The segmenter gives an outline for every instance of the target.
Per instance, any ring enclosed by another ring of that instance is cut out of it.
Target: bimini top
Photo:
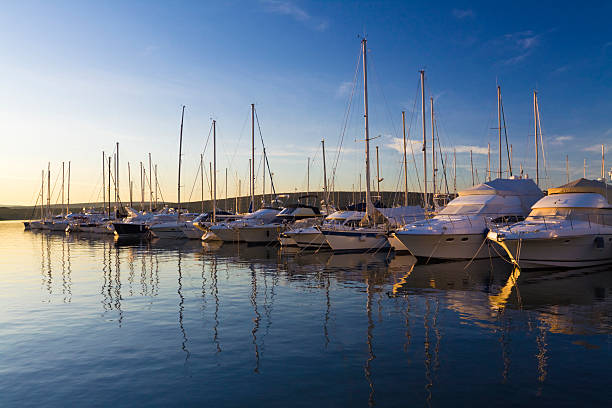
[[[445,215],[456,214],[468,214],[523,213],[527,214],[533,204],[541,198],[544,194],[531,179],[520,179],[496,179],[459,192],[459,196],[450,202],[440,213]]]
[[[549,195],[557,194],[578,193],[592,193],[599,194],[605,198],[608,198],[608,202],[610,200],[609,196],[612,195],[607,193],[612,193],[612,186],[608,186],[603,181],[591,180],[581,178],[556,188],[550,188],[548,192]]]
[[[602,194],[585,192],[586,193],[557,193],[546,196],[533,205],[532,209],[553,208],[590,208],[597,209],[612,208],[608,201]]]
[[[520,179],[497,179],[477,185],[471,188],[464,190],[458,192],[459,196],[480,195],[499,195],[504,196],[508,195],[531,196],[529,195],[541,197],[543,193],[531,179]]]

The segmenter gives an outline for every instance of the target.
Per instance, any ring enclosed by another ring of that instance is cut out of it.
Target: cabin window
[[[453,239],[455,238],[446,238],[446,241],[450,242],[455,240]]]
[[[468,241],[468,237],[463,237],[462,236],[461,241]]]

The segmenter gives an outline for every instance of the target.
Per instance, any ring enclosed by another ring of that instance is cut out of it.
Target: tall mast
[[[255,163],[254,159],[255,143],[255,109],[254,104],[251,104],[251,112],[252,148],[250,166],[250,179],[251,203],[251,208],[253,212],[255,209],[255,203],[254,199],[255,193]]]
[[[376,155],[377,175],[377,189],[378,199],[381,200],[380,189],[380,181],[381,183],[379,164],[379,146],[376,146]]]
[[[535,137],[536,169],[536,185],[540,186],[539,185],[539,161],[538,138],[538,119],[537,96],[537,91],[533,90],[533,97],[534,119],[534,133]]]
[[[266,161],[265,152],[265,147],[263,148],[262,159],[262,207],[265,206],[265,180],[266,172],[265,159]]]
[[[309,189],[310,181],[309,183],[310,177],[310,157],[308,157],[307,164],[307,195],[311,194],[310,193]]]
[[[423,157],[424,179],[424,208],[427,209],[428,207],[427,184],[427,168],[426,145],[426,123],[425,100],[425,92],[424,88],[425,80],[425,71],[421,69],[420,74],[421,83],[422,109],[422,124],[423,142],[422,149]]]
[[[68,176],[67,193],[67,197],[66,214],[70,213],[69,212],[70,202],[70,187],[71,167],[71,163],[69,160],[68,165]]]
[[[180,127],[179,146],[178,170],[178,182],[177,201],[177,205],[178,215],[180,219],[180,213],[181,197],[180,193],[181,187],[180,183],[181,179],[181,173],[182,151],[182,143],[183,127],[183,123],[185,106],[183,104],[182,108],[181,121]],[[214,125],[214,120],[213,123]]]
[[[242,180],[238,179],[238,193],[236,197],[235,210],[235,211],[237,215],[240,211],[239,203],[239,199],[241,196],[241,181]]]
[[[200,159],[201,157],[200,164],[200,169],[201,187],[201,213],[204,213],[204,177],[203,158],[203,154],[200,154]]]
[[[50,181],[50,162],[48,162],[47,181],[47,217],[50,217],[51,211],[50,207],[51,203]]]
[[[407,159],[406,138],[405,117],[405,113],[406,112],[402,111],[402,118],[403,140],[403,154],[404,176],[404,182],[405,186],[404,191],[404,205],[408,207],[408,187],[407,164]]]
[[[228,170],[226,166],[225,171],[225,196],[224,205],[226,211],[228,208],[227,204],[228,196]]]
[[[65,203],[64,199],[65,181],[65,164],[66,163],[62,162],[62,202],[62,213],[63,211],[63,207]],[[603,150],[603,146],[602,144],[602,148]],[[603,173],[603,170],[602,171]]]
[[[365,217],[369,220],[373,215],[374,210],[371,198],[370,182],[371,184],[370,163],[369,140],[369,128],[368,105],[367,80],[367,41],[364,37],[362,41],[363,65],[364,100],[364,111],[365,133],[365,144],[366,178],[367,181],[366,186],[366,213]]]
[[[40,192],[41,200],[41,205],[40,209],[41,213],[40,214],[41,218],[41,222],[44,218],[44,186],[45,172],[43,168],[42,172],[41,183],[41,194]]]
[[[604,173],[605,173],[604,165],[604,161],[605,151],[604,144],[602,144],[601,147],[601,177],[605,182],[605,177]]]
[[[149,210],[152,211],[153,207],[153,193],[152,176],[153,178],[151,159],[151,153],[148,154],[149,164],[149,199],[150,197],[149,204]]]
[[[431,123],[432,137],[431,135],[432,145],[432,184],[433,182],[432,194],[435,195],[436,193],[436,173],[437,169],[436,168],[437,164],[436,159],[435,133],[434,122],[434,108],[433,97],[430,97],[430,105]]]
[[[491,168],[490,157],[491,159],[490,152],[490,143],[488,143],[488,147],[487,166],[487,181],[490,181],[491,179]]]
[[[155,179],[154,188],[154,207],[157,208],[158,204],[158,179],[157,164],[155,164],[154,167],[154,181]]]
[[[108,209],[107,214],[109,219],[110,218],[111,208],[111,202],[110,204],[111,196],[111,160],[112,160],[110,156],[108,158],[108,183],[107,187],[108,191]]]
[[[251,201],[251,203],[248,208],[249,208],[251,212],[254,212],[254,195],[252,189],[253,185],[252,178],[252,159],[249,159],[249,193]]]
[[[130,207],[133,207],[133,192],[132,187],[131,172],[130,163],[128,160],[128,177],[129,195]]]
[[[587,170],[586,162],[586,158],[584,159],[583,170],[583,178],[586,178],[586,168]]]
[[[453,162],[453,179],[454,191],[455,195],[457,193],[456,176],[456,150],[454,147]]]
[[[568,155],[566,155],[566,175],[567,183],[569,183],[569,162]]]
[[[501,89],[499,85],[497,87],[498,113],[498,131],[499,143],[498,147],[499,151],[498,178],[502,178],[502,138],[501,115]]]
[[[140,180],[141,200],[140,207],[141,211],[144,211],[144,183],[143,164],[141,160],[140,165]]]
[[[322,145],[322,155],[323,161],[324,191],[324,198],[326,209],[327,211],[328,209],[328,188],[327,181],[326,168],[325,149],[325,145],[324,140],[321,141]]]
[[[472,186],[476,185],[475,184],[474,175],[473,158],[472,150],[470,150],[470,158],[471,170],[472,182]]]
[[[103,199],[103,208],[102,206],[103,211],[103,213],[106,207],[106,177],[105,172],[106,162],[105,153],[103,150],[102,155],[102,179],[103,183],[102,187]]]
[[[120,200],[119,175],[120,171],[119,162],[119,142],[116,142],[116,153],[115,174],[115,181],[116,201],[119,202]]]
[[[213,195],[213,223],[216,222],[216,201],[217,191],[216,168],[216,120],[213,120],[213,169],[212,173]]]
[[[509,165],[510,171],[510,176],[514,175],[513,174],[512,171],[513,153],[513,146],[514,145],[510,144],[510,161]]]

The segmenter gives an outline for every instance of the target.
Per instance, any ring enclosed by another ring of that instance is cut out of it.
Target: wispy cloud
[[[601,152],[601,144],[598,144],[583,148],[582,150],[588,152]],[[607,152],[608,148],[604,146]]]
[[[458,19],[472,18],[475,17],[475,13],[470,9],[453,9],[452,12],[453,16]]]
[[[504,65],[514,65],[524,60],[533,53],[534,49],[541,43],[541,34],[535,34],[531,29],[519,32],[511,33],[504,35],[503,39],[507,46],[508,51],[514,53],[515,55],[503,61]]]
[[[304,9],[291,0],[260,0],[265,6],[267,11],[277,14],[288,16],[305,25],[309,28],[316,31],[324,31],[329,27],[329,23],[327,19],[314,16],[309,13]]]
[[[562,145],[566,142],[569,141],[574,140],[574,136],[572,135],[556,135],[558,136],[553,135],[550,144],[553,145]]]
[[[608,136],[612,135],[612,128],[610,128],[605,132],[605,136]]]
[[[442,147],[442,152],[447,153],[451,153],[455,152],[459,154],[472,152],[473,154],[484,155],[488,155],[488,148],[484,147],[468,145],[460,145],[452,147]],[[389,142],[385,146],[398,152],[403,154],[403,138],[391,137]],[[417,151],[421,151],[422,147],[422,140],[407,139],[407,152]]]
[[[348,81],[343,81],[338,87],[336,91],[336,96],[339,97],[344,97],[348,95],[351,91],[353,84],[352,82]]]

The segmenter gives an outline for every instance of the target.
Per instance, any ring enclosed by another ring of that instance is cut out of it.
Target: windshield
[[[449,205],[442,210],[439,214],[444,215],[470,215],[479,214],[484,207],[484,205],[480,204],[463,204],[459,205]]]
[[[526,220],[528,221],[554,219],[568,219],[571,221],[587,221],[591,223],[608,225],[612,225],[612,212],[608,209],[584,208],[539,208],[532,210]]]

